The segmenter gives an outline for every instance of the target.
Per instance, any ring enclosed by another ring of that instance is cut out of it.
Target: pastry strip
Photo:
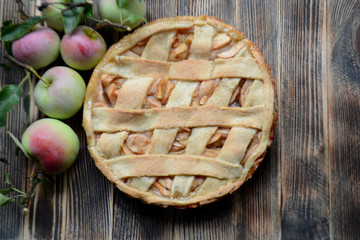
[[[247,57],[242,57],[226,59],[215,59],[214,61],[202,60],[199,59],[195,60],[185,60],[177,62],[169,62],[149,60],[124,56],[116,56],[115,58],[116,62],[106,65],[103,70],[104,73],[113,74],[125,78],[139,78],[144,77],[163,78],[167,77],[172,80],[197,81],[228,77],[235,78],[241,78],[262,79],[263,76],[255,59]]]
[[[264,91],[264,83],[260,80],[254,80],[253,84],[252,84],[246,97],[245,103],[243,107],[250,107],[258,105],[262,105],[265,104]]]
[[[128,135],[126,131],[122,132],[112,133],[102,133],[99,139],[98,139],[96,148],[100,155],[106,159],[116,156],[119,156],[124,142]]]
[[[193,66],[192,67],[184,62],[183,63],[179,63],[171,67],[171,74],[178,77],[180,79],[184,79],[182,76],[187,72],[186,68],[192,68],[192,73],[185,76],[190,79],[190,75],[194,79],[200,79],[194,70],[201,73],[202,77],[207,77],[209,80],[211,72],[213,68],[213,62],[211,62],[211,66],[210,73],[204,69],[200,69],[199,65],[200,66],[204,64],[204,62],[209,62],[208,60],[210,56],[212,48],[212,44],[213,38],[215,34],[215,30],[213,27],[205,25],[206,26],[195,26],[194,39],[191,45],[189,58]],[[174,179],[171,190],[171,197],[181,197],[187,195],[189,191],[192,182],[194,178],[193,176],[175,176]],[[195,82],[191,82],[191,87],[195,89],[199,84]],[[196,62],[202,63],[201,65]],[[206,65],[210,66],[210,64]]]
[[[169,77],[169,79],[185,80],[192,81],[206,80],[210,79],[210,77],[213,67],[213,63],[212,61],[202,60],[184,60],[182,61],[176,62],[172,62],[170,66]]]
[[[173,63],[170,68],[169,78],[179,80],[205,80],[209,79],[213,66],[213,62],[207,61],[211,53],[212,40],[216,30],[210,26],[195,26],[194,37],[190,49],[189,60]],[[198,82],[178,82],[171,94],[168,102],[166,106],[168,108],[178,106],[189,106],[192,99],[192,94],[198,85]],[[159,141],[161,137],[167,140],[167,144],[164,144],[164,140],[160,141],[161,145],[157,144],[151,148],[150,153],[162,152],[167,154],[170,149],[178,131],[178,127],[174,129],[164,130],[155,129],[152,141],[153,142]],[[191,183],[193,178],[192,178],[186,182]]]
[[[129,79],[123,84],[121,88],[117,94],[117,100],[115,106],[116,108],[137,109],[141,109],[144,103],[147,96],[147,92],[154,79],[152,78],[138,78],[136,79]]]
[[[136,44],[144,39],[148,38],[148,37],[160,32],[170,31],[180,29],[185,29],[192,28],[194,24],[193,22],[189,21],[178,21],[169,23],[158,21],[159,22],[154,22],[150,25],[148,25],[146,29],[143,29],[143,31],[136,31],[132,34],[127,35],[127,40],[126,44],[122,44],[119,48],[119,46],[109,49],[112,54],[106,55],[104,60],[105,62],[114,57],[130,49],[136,45]]]
[[[216,30],[214,27],[207,25],[203,26],[195,26],[194,37],[194,38],[190,47],[190,54],[188,59],[191,60],[197,60],[201,59],[204,60],[208,60],[211,54],[212,48],[213,38],[216,32]]]
[[[203,155],[205,150],[206,146],[211,138],[217,130],[217,127],[203,127],[201,128],[193,128],[190,136],[188,142],[185,152],[186,154],[199,155]],[[228,106],[232,93],[239,83],[240,79],[238,78],[229,79],[223,78],[219,85],[215,90],[213,94],[209,99],[205,105],[224,106]],[[184,197],[188,195],[194,177],[176,176],[173,182],[171,192],[171,196],[180,196]]]
[[[161,61],[145,60],[146,59],[128,57],[126,56],[116,56],[115,59],[116,60],[115,65],[109,64],[109,67],[104,67],[104,73],[108,73],[112,74],[117,75],[123,78],[136,78],[147,77],[160,78],[164,78],[168,76],[169,69],[170,67],[170,63]]]
[[[196,128],[192,129],[192,132],[189,139],[186,149],[186,154],[201,155],[204,153],[206,146],[208,142],[216,131],[218,127],[203,127],[201,128]],[[206,104],[208,106],[210,105],[219,107],[228,106],[232,93],[237,86],[240,80],[239,78],[234,78],[232,79],[224,79],[220,82],[218,87],[215,90],[213,94],[209,99]]]
[[[154,129],[153,134],[149,148],[147,154],[167,154],[171,148],[172,145],[175,140],[178,131],[178,127],[173,129]],[[192,98],[192,94],[196,87],[198,83],[188,82],[178,82],[172,92],[166,105],[166,108],[178,106],[189,106]],[[146,178],[142,177],[143,178],[132,178],[130,184],[131,186],[140,185],[143,189],[147,190],[157,178],[153,178],[147,177]]]
[[[240,164],[240,163],[243,158],[249,144],[256,132],[256,130],[254,129],[239,127],[233,127],[229,133],[229,134],[217,158],[224,161],[235,164]]]
[[[258,146],[256,150],[247,160],[244,169],[246,169],[245,172],[248,172],[253,165],[256,159],[257,159],[265,152],[269,142],[268,140],[270,137],[271,128],[273,123],[274,113],[274,109],[275,105],[274,102],[275,98],[275,94],[273,90],[273,84],[265,63],[260,53],[253,49],[251,49],[251,53],[254,57],[258,63],[262,72],[263,76],[263,81],[264,85],[263,89],[265,97],[264,101],[265,103],[264,119],[268,121],[263,125],[261,138]],[[239,181],[245,181],[247,175],[242,174]]]
[[[263,107],[259,106],[250,108],[234,108],[226,107],[202,106],[200,107],[176,107],[165,109],[166,108],[143,109],[132,110],[108,108],[102,107],[93,109],[93,127],[94,131],[113,132],[125,130],[135,132],[142,132],[157,129],[168,129],[182,127],[190,127],[218,126],[225,127],[240,126],[261,129],[263,124]]]
[[[150,60],[167,61],[169,51],[170,51],[173,39],[176,32],[177,31],[169,31],[165,32],[161,32],[154,35],[150,38],[145,47],[142,54],[141,58]]]
[[[199,156],[185,155],[131,155],[119,157],[105,162],[110,169],[111,169],[118,178],[138,177],[149,176],[162,176],[185,175],[194,175],[209,176],[220,179],[232,179],[240,176],[242,167],[238,164],[232,164],[220,161],[216,159]]]
[[[262,79],[263,77],[262,71],[260,69],[255,59],[247,57],[237,57],[239,58],[221,59],[215,59],[214,62],[214,67],[213,71],[211,75],[211,78],[234,77],[248,78],[255,79]]]

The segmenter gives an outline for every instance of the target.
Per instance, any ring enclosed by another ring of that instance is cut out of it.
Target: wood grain
[[[322,88],[322,81],[326,80],[322,75],[322,66],[327,63],[322,61],[322,45],[327,43],[322,36],[322,27],[325,22],[323,15],[325,1],[283,1],[280,6],[281,18],[281,75],[279,111],[280,117],[280,136],[281,184],[282,207],[281,215],[282,239],[329,239],[329,221],[328,217],[329,203],[328,176],[328,165],[326,155],[326,117],[323,110],[325,103]]]
[[[138,200],[132,199],[128,197],[116,188],[114,190],[114,210],[113,214],[114,218],[113,229],[113,239],[171,239],[173,227],[172,224],[172,209],[162,209],[157,207],[145,205]],[[147,19],[150,21],[160,18],[176,16],[176,7],[177,2],[175,0],[163,1],[158,1],[151,0],[146,1],[147,11]]]
[[[30,171],[30,167],[28,167],[28,162],[21,152],[19,152],[16,146],[7,133],[7,130],[11,132],[20,140],[26,125],[26,115],[23,106],[22,101],[20,104],[15,106],[13,111],[8,116],[7,126],[0,128],[0,157],[6,160],[8,164],[0,163],[0,189],[7,187],[2,180],[5,173],[11,173],[11,183],[17,188],[23,190],[27,189],[27,177],[26,179],[27,169]],[[0,227],[0,239],[22,239],[26,231],[26,227],[27,222],[21,213],[22,208],[19,204],[19,199],[16,201],[17,205],[13,204],[4,208],[0,208]],[[0,6],[1,20],[10,20],[19,21],[20,17],[16,14],[17,8],[15,1],[1,1]],[[1,87],[5,84],[18,84],[25,75],[24,71],[14,68],[13,67],[9,73],[7,73],[1,69]],[[30,14],[33,8],[33,2],[27,2],[25,8],[26,9],[32,9],[27,11]],[[0,58],[0,62],[6,62],[3,56],[5,49],[1,48],[2,55]],[[25,87],[23,91],[24,93],[28,92],[28,87]]]
[[[198,209],[190,209],[183,211],[176,210],[174,213],[174,222],[173,239],[234,239],[234,207],[233,196],[230,196],[225,199],[221,200],[217,203]],[[219,18],[226,23],[233,25],[235,24],[235,1],[222,1],[211,0],[209,1],[179,1],[177,8],[177,16],[192,15],[196,16],[203,15],[214,16]]]
[[[360,234],[360,149],[359,125],[360,113],[360,2],[355,0],[256,1],[248,0],[173,0],[167,1],[147,0],[147,20],[184,15],[199,15],[204,14],[216,17],[238,28],[259,47],[271,69],[277,85],[279,119],[273,144],[259,168],[248,182],[233,194],[215,203],[200,208],[183,210],[169,208],[165,209],[147,205],[120,192],[96,168],[87,150],[85,135],[81,125],[81,112],[65,122],[73,128],[80,138],[81,147],[78,159],[72,168],[64,174],[54,177],[54,185],[48,189],[40,185],[30,215],[25,217],[21,215],[21,207],[15,204],[0,208],[0,239],[308,239],[358,239]],[[0,163],[0,188],[6,187],[2,180],[5,173],[10,173],[13,184],[20,189],[28,188],[26,178],[21,172],[29,173],[31,167],[22,154],[16,155],[16,146],[5,131],[9,130],[20,139],[25,129],[25,114],[22,103],[15,107],[8,116],[8,126],[0,129],[0,158],[8,160],[8,164]],[[9,74],[0,68],[0,86],[7,84],[18,84],[25,75],[23,71],[14,66]],[[14,0],[0,1],[0,20],[11,19],[19,20]],[[125,33],[114,32],[110,27],[99,30],[109,46],[119,40]],[[26,11],[31,14],[37,13],[35,6],[40,1],[26,1]],[[45,116],[38,112],[33,103],[31,121]],[[91,71],[81,72],[86,82],[90,79]],[[60,58],[54,65],[66,65]],[[86,25],[94,26],[95,22],[87,20]],[[7,62],[1,55],[0,62]]]
[[[329,155],[330,177],[330,231],[332,239],[355,239],[359,238],[360,232],[360,172],[360,152],[359,148],[360,142],[360,127],[359,123],[360,115],[360,49],[358,48],[360,40],[359,32],[360,20],[360,1],[330,1],[327,20],[328,54],[328,66],[329,80],[328,84],[329,102],[328,106],[329,118]]]
[[[279,132],[276,132],[276,136],[272,145],[268,153],[258,169],[250,180],[235,193],[235,234],[236,239],[279,239],[281,235],[280,204],[280,181],[279,177],[280,169],[280,162],[278,156],[280,151],[278,137]],[[278,89],[282,82],[279,69],[281,50],[279,47],[280,42],[279,23],[279,1],[273,1],[271,2],[258,0],[259,1],[237,1],[236,6],[236,27],[242,31],[245,35],[258,46],[264,57],[265,61],[269,64]],[[282,96],[281,91],[277,90],[279,100]],[[281,129],[281,121],[277,129]]]

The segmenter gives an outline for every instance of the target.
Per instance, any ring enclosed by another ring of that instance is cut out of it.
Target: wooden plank
[[[174,213],[174,222],[173,239],[234,239],[234,208],[233,195],[220,201],[198,209],[180,210],[176,210]],[[208,0],[204,1],[178,1],[177,14],[179,16],[189,15],[198,16],[203,14],[205,15],[217,17],[226,23],[233,25],[235,25],[235,1],[227,1],[223,0],[219,1],[213,0]]]
[[[283,239],[329,239],[329,220],[328,216],[329,204],[327,145],[327,130],[326,101],[326,92],[322,88],[326,79],[322,72],[324,64],[322,52],[322,46],[327,43],[323,36],[324,14],[326,2],[322,1],[282,1],[280,6],[281,20],[281,76],[281,98],[279,102],[280,124],[280,139],[281,179],[282,202],[281,217],[281,235]]]
[[[78,158],[72,168],[67,171],[67,184],[63,192],[57,197],[65,197],[66,203],[66,218],[62,218],[63,224],[66,224],[64,235],[66,239],[110,239],[112,235],[112,214],[113,210],[112,193],[112,185],[100,172],[95,166],[94,162],[90,156],[86,146],[86,137],[78,119],[81,119],[82,113],[80,112],[72,118],[65,122],[72,127],[79,137],[81,146]],[[87,80],[86,75],[82,76]]]
[[[241,187],[235,195],[235,217],[236,239],[279,239],[281,235],[280,213],[280,164],[278,156],[280,153],[280,130],[282,127],[281,122],[279,122],[273,143],[260,166],[251,179]],[[280,73],[280,60],[281,51],[280,47],[279,20],[279,1],[248,1],[242,0],[237,2],[236,7],[237,11],[236,20],[236,26],[252,41],[258,46],[270,68],[277,85],[278,99],[282,100],[282,95],[280,88],[282,81]],[[280,106],[278,110],[280,112]]]
[[[113,239],[172,239],[172,209],[163,209],[142,203],[138,200],[130,198],[124,194],[119,190],[115,188],[114,190],[113,209]],[[159,18],[170,17],[176,16],[176,6],[177,2],[175,0],[167,1],[148,0],[146,1],[147,10],[147,14],[146,18],[148,22],[152,21]]]
[[[359,122],[360,116],[360,103],[359,99],[360,91],[360,1],[340,1],[330,0],[328,5],[327,28],[328,47],[324,50],[328,52],[328,62],[326,70],[328,73],[328,85],[329,139],[330,181],[330,231],[332,239],[355,239],[359,238],[360,232],[360,187],[359,185],[360,177],[359,171],[360,167],[360,151],[359,147],[360,141],[360,126]]]
[[[23,103],[15,106],[13,110],[8,115],[8,126],[0,128],[0,157],[8,160],[9,164],[7,165],[0,163],[0,188],[6,187],[2,180],[5,173],[10,173],[12,184],[21,191],[26,191],[27,187],[26,175],[28,174],[27,170],[28,160],[24,157],[22,153],[17,151],[15,142],[14,143],[6,132],[8,130],[14,134],[19,140],[26,127],[25,121],[26,115],[23,109]],[[0,226],[7,226],[0,229],[0,235],[1,239],[22,239],[26,231],[26,218],[21,214],[22,206],[19,206],[20,198],[15,203],[2,208],[0,208]],[[8,64],[11,66],[11,72],[7,73],[1,69],[1,87],[6,84],[19,84],[25,73],[18,67],[11,63]],[[17,6],[15,1],[7,0],[0,3],[1,14],[0,21],[13,19],[15,21],[20,21],[20,17],[17,13]],[[0,62],[9,62],[2,57],[6,53],[5,49],[1,49]],[[34,4],[33,2],[29,3],[27,2],[25,7],[29,7]],[[27,92],[29,87],[25,85],[23,92]]]
[[[93,239],[107,239],[111,238],[112,222],[112,215],[108,213],[112,211],[112,186],[102,175],[96,168],[86,148],[86,139],[81,124],[82,113],[80,112],[73,118],[66,121],[75,131],[79,137],[82,146],[77,160],[73,167],[65,173],[55,177],[53,187],[47,190],[40,184],[37,189],[37,193],[29,216],[23,218],[21,214],[21,208],[14,205],[11,215],[2,226],[9,225],[9,228],[0,228],[4,232],[0,234],[1,238],[37,239],[62,239],[66,238]],[[21,105],[13,110],[9,120],[9,130],[17,129],[13,133],[20,138],[24,130],[24,121],[25,117]],[[3,79],[11,79],[18,83],[24,74],[15,66],[11,76]],[[4,2],[4,12],[14,14],[16,8],[15,1],[9,1]],[[35,1],[26,1],[25,10],[31,15],[35,14]],[[9,149],[13,150],[15,146],[6,134],[1,134],[1,138],[7,138],[5,147],[1,145],[1,149]],[[33,111],[32,122],[39,115],[36,108],[32,107]],[[86,82],[90,76],[90,72],[81,72]],[[25,177],[15,173],[12,176],[19,176],[19,181],[25,182]],[[20,169],[25,169],[23,166],[24,159],[20,159],[21,166],[15,166]],[[60,59],[51,66],[63,65]],[[26,186],[22,186],[15,181],[14,184],[24,190]],[[7,152],[6,158],[11,157],[10,152]],[[14,218],[21,222],[14,222]],[[5,16],[11,18],[13,15]],[[37,11],[37,15],[41,14]],[[28,166],[28,170],[32,169]]]

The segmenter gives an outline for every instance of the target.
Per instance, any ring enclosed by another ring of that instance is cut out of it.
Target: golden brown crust
[[[110,47],[108,51],[94,71],[89,82],[84,103],[83,126],[86,132],[90,153],[100,171],[123,192],[132,197],[137,198],[146,203],[159,205],[164,207],[173,206],[180,208],[197,207],[215,201],[224,196],[237,190],[244,182],[250,178],[263,159],[267,148],[272,142],[277,122],[275,82],[271,74],[270,68],[264,61],[259,49],[248,39],[244,40],[250,49],[250,53],[258,63],[262,72],[265,86],[265,90],[268,94],[267,104],[264,105],[266,114],[265,118],[269,120],[265,125],[263,129],[263,133],[260,142],[265,144],[259,144],[258,151],[254,152],[252,160],[245,163],[242,176],[236,179],[228,180],[216,190],[205,195],[183,198],[166,198],[147,192],[136,189],[128,185],[111,171],[108,164],[102,158],[96,148],[96,138],[93,129],[93,110],[101,81],[102,69],[118,55],[127,51],[142,39],[147,39],[156,32],[182,28],[186,29],[190,26],[197,25],[201,26],[207,24],[213,27],[219,32],[225,31],[233,40],[240,41],[245,38],[242,32],[214,17],[201,16],[197,18],[190,16],[183,16],[174,18],[160,19],[152,22],[139,29],[122,39],[117,43]]]

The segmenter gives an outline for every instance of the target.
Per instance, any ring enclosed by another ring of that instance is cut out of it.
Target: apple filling
[[[168,107],[198,107],[203,109],[207,106],[246,108],[265,104],[263,80],[257,80],[255,68],[255,76],[238,77],[236,70],[232,66],[237,66],[238,61],[250,61],[249,65],[243,63],[245,71],[254,61],[248,41],[236,38],[230,32],[218,31],[211,36],[211,45],[207,41],[208,51],[206,59],[192,55],[193,46],[201,47],[201,43],[196,42],[196,33],[193,28],[173,30],[157,33],[156,37],[147,37],[120,54],[107,63],[97,85],[97,91],[95,96],[94,107],[134,109],[146,109],[163,110]],[[168,129],[164,128],[141,132],[134,132],[130,131],[95,133],[97,150],[103,159],[110,162],[120,156],[133,155],[134,159],[138,159],[138,155],[166,154],[175,159],[181,155],[192,155],[207,160],[224,161],[232,167],[236,164],[240,164],[239,168],[246,168],[246,163],[258,148],[262,138],[262,132],[254,127],[213,127],[180,127]],[[173,174],[169,176],[135,175],[121,179],[125,184],[134,188],[153,193],[161,197],[174,199],[186,198],[195,194],[204,184],[208,188],[211,181],[205,184],[207,177],[198,175],[192,176]],[[261,160],[261,156],[250,170],[254,171]],[[206,135],[204,143],[199,143],[200,136]],[[159,143],[160,136],[166,136],[166,141]],[[172,103],[173,94],[180,100]],[[229,76],[222,76],[223,72],[231,72]],[[181,94],[185,95],[186,101],[181,99]],[[219,177],[216,181],[221,182],[224,178]],[[228,149],[231,155],[222,149]],[[124,106],[121,101],[128,101]],[[243,142],[240,138],[247,138]],[[161,41],[161,46],[156,43]],[[159,148],[156,144],[163,145]],[[208,34],[205,30],[202,34]],[[234,69],[235,75],[231,75]]]

